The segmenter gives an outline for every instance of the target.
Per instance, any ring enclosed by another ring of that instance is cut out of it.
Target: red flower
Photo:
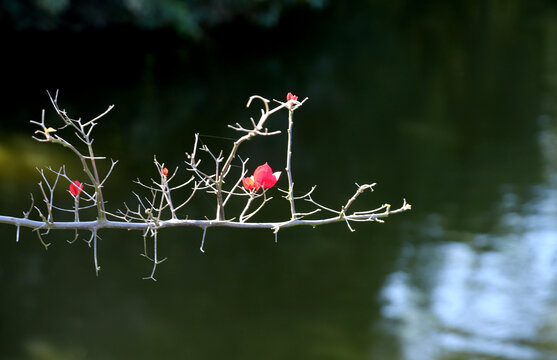
[[[298,97],[297,96],[292,94],[290,91],[287,95],[287,101],[297,101],[298,99]]]
[[[72,182],[69,187],[70,193],[75,197],[76,197],[82,192],[83,184],[82,184],[78,181],[76,180]]]
[[[266,163],[260,166],[255,170],[253,175],[256,186],[258,185],[263,188],[266,189],[273,187],[279,179],[281,172],[277,172],[273,173],[271,167]]]
[[[243,183],[244,186],[247,191],[252,190],[255,186],[254,177],[252,176],[250,177],[246,177],[242,179]]]
[[[282,172],[277,172],[273,173],[271,167],[266,163],[256,168],[253,175],[250,177],[243,178],[243,184],[246,190],[250,190],[254,189],[259,190],[259,188],[268,189],[274,186],[278,180]]]
[[[167,176],[169,171],[168,170],[166,167],[161,170],[163,176]]]

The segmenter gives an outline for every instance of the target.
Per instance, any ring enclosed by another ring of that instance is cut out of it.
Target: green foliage
[[[50,30],[65,29],[82,30],[92,28],[103,28],[114,25],[121,25],[147,29],[171,28],[182,36],[197,38],[203,36],[203,29],[239,18],[244,18],[259,25],[268,27],[276,25],[282,13],[289,8],[296,6],[308,6],[312,8],[321,8],[325,6],[326,0],[242,0],[238,1],[222,0],[197,1],[193,0],[108,0],[98,1],[42,0],[23,2],[19,0],[3,0],[0,10],[0,23],[4,29],[27,30]]]

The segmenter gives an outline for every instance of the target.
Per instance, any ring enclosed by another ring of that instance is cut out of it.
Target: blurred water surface
[[[557,95],[557,17],[552,2],[428,2],[420,5],[397,1],[352,5],[333,4],[326,12],[288,16],[278,29],[255,34],[251,28],[231,27],[216,32],[213,43],[165,47],[154,38],[125,34],[82,34],[35,40],[33,49],[10,55],[10,92],[4,96],[0,137],[0,207],[3,214],[19,215],[28,208],[30,190],[38,197],[36,166],[65,164],[73,174],[79,174],[79,165],[64,149],[33,143],[28,119],[39,119],[41,108],[47,108],[47,118],[56,121],[43,89],[60,89],[60,101],[74,116],[92,117],[114,102],[115,110],[95,129],[98,154],[121,159],[105,190],[112,210],[133,199],[132,190],[139,190],[131,179],[155,176],[152,157],[183,170],[184,152],[190,151],[196,131],[210,147],[230,148],[233,133],[226,124],[248,121],[258,110],[245,108],[246,99],[253,94],[282,99],[289,90],[310,100],[296,113],[293,166],[298,191],[319,184],[314,197],[331,206],[341,206],[355,189],[354,183],[377,182],[376,190],[360,200],[362,209],[388,203],[398,206],[404,197],[414,206],[412,211],[389,219],[385,224],[358,224],[354,234],[340,224],[312,229],[297,228],[280,231],[278,244],[269,231],[208,230],[204,253],[199,252],[201,229],[172,229],[161,233],[160,254],[169,259],[158,268],[156,283],[140,279],[150,273],[150,263],[140,256],[143,244],[140,233],[103,230],[99,253],[102,270],[96,279],[91,250],[81,241],[68,245],[71,232],[48,235],[52,245],[46,253],[33,233],[25,230],[16,244],[14,228],[4,225],[0,253],[0,357],[8,359],[118,359],[179,358],[206,359],[557,359],[557,124],[555,106]],[[275,168],[284,167],[285,136],[248,142],[240,151],[253,167],[266,160]],[[213,199],[202,195],[186,212],[192,217],[213,216]],[[264,218],[287,216],[288,205],[277,193]],[[72,54],[54,56],[50,45],[54,42],[77,44]],[[286,112],[271,119],[271,128],[286,130]],[[130,35],[131,51],[122,51],[119,44]],[[35,51],[45,51],[42,62],[26,56]],[[31,83],[18,81],[25,75]]]

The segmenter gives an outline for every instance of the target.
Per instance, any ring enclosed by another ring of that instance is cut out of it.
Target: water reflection
[[[272,234],[237,231],[210,232],[204,255],[199,252],[201,234],[198,228],[164,232],[160,251],[170,259],[160,269],[158,284],[139,280],[151,267],[138,254],[142,246],[139,234],[107,231],[100,248],[102,273],[95,279],[90,249],[81,242],[66,246],[67,234],[58,234],[47,254],[30,231],[16,245],[13,228],[6,227],[0,255],[0,357],[38,358],[361,359],[422,359],[426,360],[494,358],[531,359],[557,359],[556,262],[557,144],[552,116],[532,122],[540,112],[538,87],[543,39],[550,49],[557,40],[537,24],[547,15],[491,2],[486,10],[475,5],[463,12],[447,2],[432,2],[424,7],[396,0],[393,7],[367,2],[363,11],[346,2],[346,10],[332,13],[294,38],[283,37],[297,27],[278,32],[288,44],[265,55],[229,56],[238,53],[239,42],[254,46],[244,35],[216,56],[208,55],[190,66],[170,66],[161,57],[141,77],[143,56],[125,57],[132,71],[113,64],[113,56],[95,73],[96,82],[82,90],[84,79],[68,72],[65,76],[77,79],[51,82],[48,77],[35,78],[37,90],[25,88],[25,94],[40,93],[40,101],[25,97],[25,110],[3,116],[26,124],[45,107],[44,88],[60,88],[63,101],[74,114],[96,114],[114,101],[118,107],[100,129],[97,145],[99,153],[122,160],[106,188],[114,210],[131,196],[131,179],[152,177],[152,155],[170,165],[183,166],[184,152],[190,150],[195,132],[223,137],[202,139],[225,149],[230,147],[228,123],[245,122],[252,113],[245,109],[245,99],[254,93],[276,98],[291,90],[312,99],[296,119],[294,171],[300,189],[319,183],[316,193],[329,204],[344,204],[352,181],[378,181],[378,191],[368,195],[370,203],[397,202],[404,195],[415,207],[412,212],[377,226],[361,227],[352,235],[343,226],[289,231],[275,245]],[[2,147],[12,151],[0,156],[1,213],[16,214],[27,208],[29,189],[36,189],[37,152],[2,140]],[[256,164],[273,156],[283,162],[284,136],[264,142],[252,141],[240,150]],[[48,155],[48,164],[67,163],[63,150]],[[24,171],[17,153],[33,153],[33,163]],[[39,74],[66,74],[56,57],[57,72],[44,65]],[[202,204],[215,205],[204,197],[190,215],[207,214]],[[548,61],[557,65],[557,51]],[[284,130],[284,120],[272,124]],[[554,103],[555,89],[547,101]]]
[[[551,160],[557,152],[557,135],[547,119],[540,120],[539,146],[546,165],[545,182],[533,187],[531,201],[520,205],[510,185],[502,185],[502,195],[499,205],[500,219],[489,233],[472,234],[452,231],[440,225],[443,217],[431,214],[423,226],[422,238],[431,240],[419,246],[407,245],[403,248],[399,268],[388,277],[381,293],[383,304],[381,312],[386,324],[397,339],[403,359],[450,359],[460,356],[480,358],[527,359],[557,359],[557,209],[557,163]]]

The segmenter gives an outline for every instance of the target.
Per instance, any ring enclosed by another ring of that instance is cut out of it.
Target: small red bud
[[[76,197],[82,192],[83,184],[82,184],[78,181],[76,180],[72,182],[69,187],[70,193],[75,197]]]

